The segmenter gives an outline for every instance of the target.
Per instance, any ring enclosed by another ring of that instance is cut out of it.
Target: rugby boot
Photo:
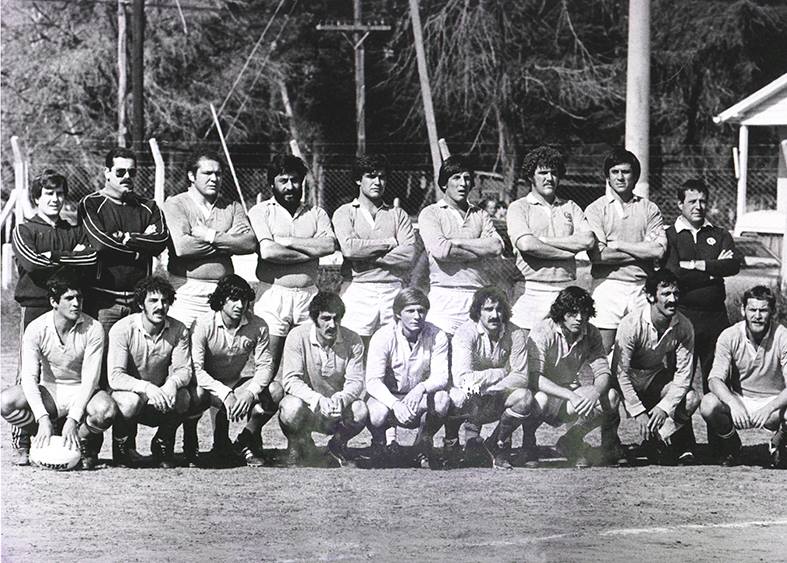
[[[30,451],[30,447],[15,447],[12,451],[12,464],[18,466],[26,466],[30,465],[29,455]]]
[[[502,441],[494,441],[488,438],[484,445],[485,449],[491,454],[492,460],[492,467],[496,469],[512,469],[512,466],[508,459],[510,452],[510,448],[506,446],[506,443]]]
[[[602,462],[604,466],[614,467],[625,466],[629,464],[626,452],[619,440],[615,440],[612,444],[602,446]]]
[[[539,465],[539,451],[535,434],[536,430],[529,425],[523,423],[522,428],[522,445],[521,450],[516,459],[517,465],[529,468],[537,468]]]
[[[238,456],[242,458],[247,466],[254,467],[261,467],[265,465],[265,461],[262,455],[262,442],[259,436],[255,436],[247,429],[243,429],[234,442],[233,447]]]
[[[403,464],[403,450],[397,441],[393,441],[385,447],[385,458],[387,467],[401,467]]]
[[[112,456],[116,466],[131,468],[139,467],[144,464],[144,456],[138,453],[135,446],[135,436],[120,435],[116,428],[113,433]]]
[[[493,455],[488,449],[483,440],[479,437],[472,437],[466,440],[464,451],[464,467],[489,467],[491,461],[493,463]]]
[[[675,451],[676,459],[677,464],[681,466],[693,465],[696,461],[694,451],[696,447],[696,439],[693,430],[689,422],[674,433],[671,438],[672,445]]]
[[[742,445],[738,433],[734,431],[732,436],[722,439],[721,444],[721,450],[722,454],[721,459],[721,465],[725,467],[731,467],[737,465],[739,461],[739,457]]]
[[[354,461],[348,458],[347,453],[347,446],[346,442],[342,442],[338,436],[334,435],[330,439],[327,444],[327,453],[336,463],[340,468],[357,467]]]
[[[588,467],[590,465],[585,454],[585,444],[581,437],[579,437],[570,430],[558,439],[555,445],[555,449],[561,456],[565,457],[568,463],[580,468]]]
[[[103,439],[102,434],[95,434],[91,433],[85,438],[80,439],[81,466],[83,470],[94,470],[98,464],[98,456]]]
[[[458,438],[449,438],[451,439],[443,438],[443,452],[447,464],[451,466],[457,466],[461,463],[463,456],[463,452]]]
[[[784,431],[783,427],[774,433],[769,443],[769,451],[771,458],[771,467],[777,469],[787,469],[787,440],[785,440]]]
[[[413,448],[416,452],[416,460],[417,466],[423,469],[431,469],[433,470],[442,468],[440,461],[435,454],[431,439],[423,439],[414,443]]]
[[[304,446],[302,441],[292,438],[288,438],[288,443],[286,452],[285,465],[288,467],[299,467],[305,465],[305,461]]]
[[[387,463],[386,448],[383,442],[373,440],[369,449],[369,455],[371,466],[375,468],[382,468],[386,467]]]
[[[150,447],[152,456],[159,468],[167,469],[175,467],[174,452],[174,437],[168,436],[165,437],[160,431],[153,437]]]
[[[201,464],[199,449],[199,441],[197,431],[197,427],[198,419],[194,420],[187,420],[183,424],[183,453],[186,461],[190,467],[197,467]]]

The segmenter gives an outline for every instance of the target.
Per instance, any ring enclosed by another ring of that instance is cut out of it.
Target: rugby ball
[[[44,447],[40,448],[33,445],[30,450],[30,462],[43,468],[61,471],[65,471],[73,469],[79,462],[81,458],[80,451],[66,447],[62,436],[55,435],[50,437],[48,445]]]

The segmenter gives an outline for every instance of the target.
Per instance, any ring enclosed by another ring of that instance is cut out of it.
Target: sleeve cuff
[[[147,390],[149,389],[150,383],[143,380],[138,380],[134,385],[132,390],[136,393],[143,393],[147,394]]]
[[[625,408],[629,415],[629,416],[633,418],[647,411],[642,403],[630,404],[625,404]]]
[[[84,415],[84,409],[79,409],[73,408],[69,410],[67,417],[73,419],[77,424],[81,423],[82,419]]]
[[[41,406],[33,407],[31,404],[31,408],[33,412],[36,423],[44,416],[48,416],[49,414],[43,404],[39,405]]]
[[[210,244],[214,243],[216,236],[216,230],[210,229],[207,230],[207,231],[205,240]]]

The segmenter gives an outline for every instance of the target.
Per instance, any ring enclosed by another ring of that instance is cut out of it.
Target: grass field
[[[744,465],[727,469],[705,463],[692,467],[568,468],[561,459],[550,460],[543,469],[503,471],[482,468],[435,471],[408,469],[233,468],[225,469],[124,469],[111,467],[108,432],[101,458],[107,465],[94,472],[57,473],[31,467],[19,468],[9,464],[10,428],[4,421],[0,426],[0,496],[2,500],[0,560],[5,561],[224,561],[247,560],[309,561],[319,560],[518,561],[787,561],[787,472],[762,469],[767,432],[744,432]],[[4,297],[2,313],[2,386],[14,382],[17,359],[16,340],[18,316],[15,305]],[[280,453],[286,442],[274,420],[264,430],[265,446]],[[559,433],[549,428],[539,431],[538,440],[548,454]],[[210,427],[207,415],[200,424],[202,450],[210,449]],[[625,419],[620,430],[624,443],[635,442],[635,427]],[[140,428],[139,449],[146,454],[153,430]],[[695,416],[696,435],[704,442],[704,424]],[[359,448],[369,443],[366,431],[352,443]],[[598,445],[598,430],[587,439]],[[318,446],[326,440],[316,434]]]

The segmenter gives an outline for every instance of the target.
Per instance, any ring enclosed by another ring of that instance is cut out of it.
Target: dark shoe
[[[199,443],[196,424],[188,424],[188,421],[183,424],[183,454],[186,461],[190,467],[198,467],[201,463],[199,448]]]
[[[131,468],[136,468],[143,464],[144,458],[132,445],[130,438],[126,437],[114,437],[112,450],[113,454],[113,459],[116,466]]]
[[[680,453],[677,457],[677,464],[680,466],[690,466],[695,464],[696,462],[695,454],[691,450],[687,450]]]
[[[347,458],[347,448],[346,443],[342,443],[335,435],[327,442],[327,451],[330,457],[337,463],[339,467],[356,467],[356,464],[351,460]]]
[[[581,440],[577,441],[571,438],[569,434],[565,434],[556,441],[555,449],[559,455],[565,458],[572,465],[581,455],[584,444]]]
[[[387,465],[387,452],[384,443],[372,441],[369,450],[369,458],[371,467],[378,468],[385,468]]]
[[[613,467],[626,466],[629,462],[625,451],[620,442],[617,442],[611,446],[604,447],[602,453],[602,463],[606,466]]]
[[[395,440],[385,447],[385,451],[386,465],[389,467],[398,467],[402,466],[403,462],[403,450],[401,446]]]
[[[414,445],[414,448],[417,452],[416,461],[419,468],[432,470],[441,469],[442,465],[434,453],[434,450],[431,443],[424,441],[423,443]]]
[[[287,454],[285,460],[285,465],[290,468],[295,467],[299,467],[304,465],[303,455],[302,454],[301,447],[298,445],[289,444],[287,450]]]
[[[241,459],[242,458],[247,466],[254,467],[261,467],[265,465],[265,461],[262,455],[262,442],[260,437],[252,435],[252,433],[245,428],[238,436],[232,447]]]
[[[174,440],[170,439],[166,439],[159,436],[154,436],[150,447],[153,459],[154,459],[159,467],[164,469],[175,468],[174,455]]]
[[[538,468],[540,463],[539,460],[539,452],[537,447],[523,447],[518,455],[516,459],[516,465],[532,469]]]
[[[12,459],[12,464],[18,466],[26,466],[30,465],[29,455],[30,447],[20,447],[18,448],[13,448]]]
[[[725,467],[731,467],[738,464],[740,451],[742,446],[740,438],[737,432],[734,432],[733,436],[722,440],[721,447],[722,454],[721,461],[721,465]]]
[[[451,466],[457,466],[464,461],[465,456],[463,451],[458,438],[443,439],[443,453],[447,464]]]
[[[464,449],[463,463],[465,467],[488,467],[491,461],[493,463],[493,455],[488,449],[483,440],[479,437],[473,437],[466,441]]]
[[[769,444],[769,451],[771,458],[771,467],[777,469],[787,469],[787,444],[784,438],[784,430],[780,428],[773,436]]]
[[[510,450],[505,444],[504,442],[498,442],[494,443],[490,439],[483,443],[486,450],[491,453],[492,461],[492,467],[496,469],[504,469],[511,470],[512,466],[508,459]]]
[[[100,448],[103,443],[103,434],[90,434],[87,438],[80,439],[81,464],[83,470],[94,470],[98,464],[98,456]]]

